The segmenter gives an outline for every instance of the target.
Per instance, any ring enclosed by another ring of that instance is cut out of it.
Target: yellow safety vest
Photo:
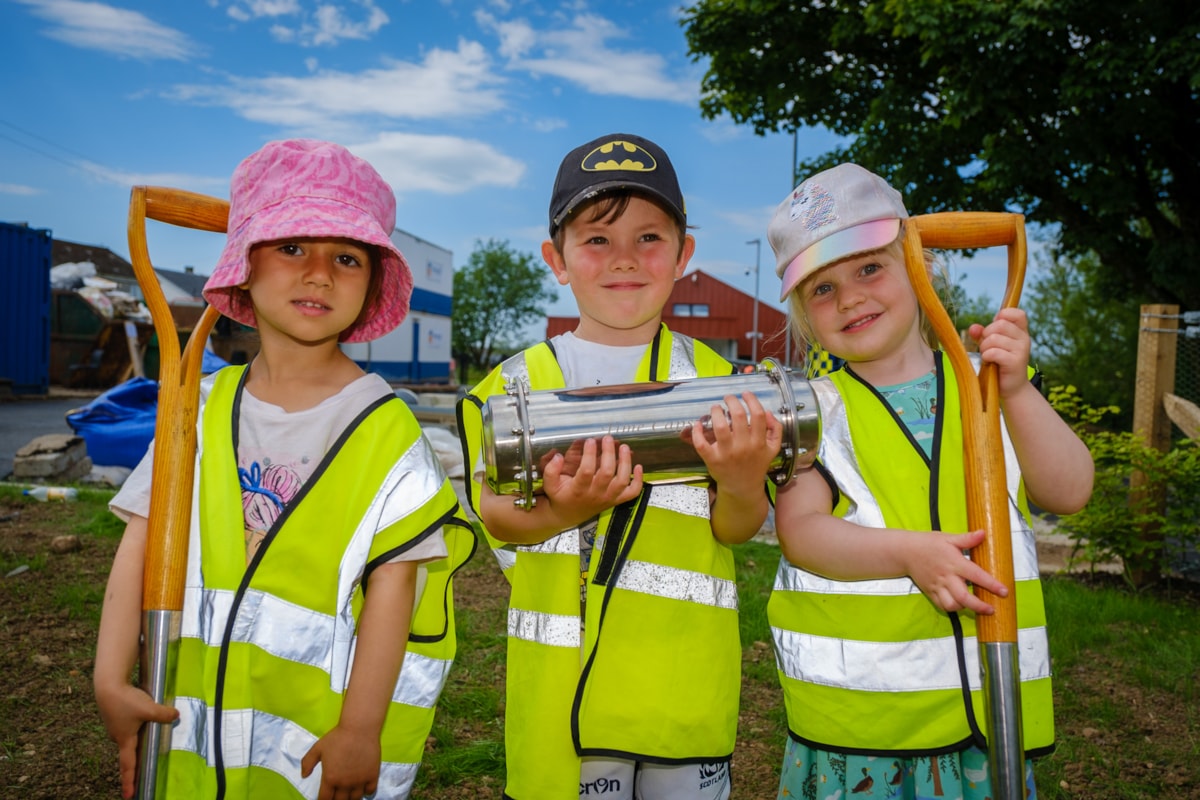
[[[712,537],[706,484],[648,485],[639,497],[600,515],[588,583],[586,641],[580,641],[580,529],[572,528],[536,545],[518,546],[490,540],[511,587],[508,621],[506,732],[507,780],[505,798],[578,798],[581,754],[663,762],[712,761],[730,757],[734,743],[740,683],[740,650],[732,552]],[[458,405],[466,465],[474,469],[482,442],[480,411],[485,401],[518,379],[534,390],[565,388],[564,380],[550,343],[540,343],[500,365]],[[662,327],[639,366],[637,381],[672,380],[731,374],[732,366],[705,345]],[[471,503],[478,509],[478,483],[471,488]],[[682,631],[689,637],[686,652],[678,644]]]
[[[984,712],[974,616],[937,610],[909,578],[839,581],[811,573],[782,559],[768,606],[791,737],[815,748],[845,752],[915,756],[952,752],[974,745],[985,749]],[[819,459],[837,485],[834,514],[863,526],[967,532],[962,432],[957,386],[949,362],[936,352],[938,391],[933,457],[928,460],[881,396],[848,368],[811,382],[822,413]],[[1034,539],[1014,451],[1004,432],[1015,575],[1024,742],[1029,757],[1043,754],[1053,748],[1053,719],[1046,621]]]
[[[243,511],[234,438],[244,367],[220,370],[204,407],[181,636],[173,693],[181,718],[172,731],[167,767],[168,796],[183,798],[316,798],[321,771],[301,779],[299,762],[309,748],[338,722],[353,660],[357,622],[372,570],[442,528],[450,556],[424,565],[428,576],[413,619],[407,650],[381,736],[380,797],[408,797],[456,648],[450,579],[474,552],[474,537],[442,468],[405,404],[391,395],[382,397],[350,425],[272,527],[250,564],[246,564]]]

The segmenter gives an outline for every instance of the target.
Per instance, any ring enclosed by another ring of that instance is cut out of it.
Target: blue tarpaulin
[[[154,436],[158,391],[158,382],[145,378],[135,377],[108,390],[81,408],[67,414],[66,419],[71,428],[86,441],[88,456],[99,466],[122,466],[133,468],[142,458]]]
[[[66,421],[73,431],[85,440],[89,457],[97,466],[121,466],[132,468],[140,461],[154,437],[159,383],[150,379],[134,377],[108,390],[81,408],[67,414]],[[206,348],[203,355],[201,374],[208,374],[228,364]]]

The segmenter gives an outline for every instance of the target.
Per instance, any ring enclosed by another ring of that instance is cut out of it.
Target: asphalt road
[[[74,434],[64,417],[67,413],[88,403],[92,396],[52,396],[48,397],[24,398],[0,402],[0,479],[6,480],[10,479],[16,451],[40,435],[57,433]]]

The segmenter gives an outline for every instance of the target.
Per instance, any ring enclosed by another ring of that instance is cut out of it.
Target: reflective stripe
[[[579,528],[570,528],[539,543],[527,545],[521,545],[517,547],[518,552],[558,555],[571,555],[578,556],[580,553]]]
[[[506,572],[512,568],[516,563],[517,555],[516,551],[507,546],[501,547],[493,548],[492,552],[501,568],[502,572]]]
[[[409,650],[404,657],[396,689],[392,696],[393,702],[429,709],[434,708],[448,677],[453,660],[432,658]]]
[[[707,519],[710,515],[710,508],[709,492],[707,486],[676,484],[655,484],[650,494],[648,507],[662,509],[685,515]]]
[[[816,380],[809,383],[818,402],[821,424],[819,452],[819,458],[831,475],[837,476],[838,483],[844,487],[842,491],[850,505],[843,519],[865,527],[887,528],[882,513],[872,493],[868,488],[858,467],[844,404],[835,384],[828,380]]]
[[[252,588],[245,592],[231,636],[231,642],[253,645],[278,658],[317,668],[331,675],[331,691],[344,692],[349,680],[348,667],[333,669],[335,654],[343,649],[347,652],[346,665],[353,663],[353,650],[357,637],[352,636],[348,647],[343,648],[335,639],[337,632],[333,617],[292,604]],[[394,699],[405,704],[432,709],[445,682],[452,662],[428,657],[409,651],[403,662]],[[185,613],[182,636],[202,639],[207,646],[220,647],[234,593],[228,591],[200,590],[192,587],[185,593],[185,604],[200,602],[204,610],[201,636],[194,623],[194,616]],[[342,679],[335,682],[334,674],[345,674]]]
[[[307,778],[301,778],[301,760],[318,738],[292,721],[254,709],[225,710],[222,717],[222,754],[224,765],[228,770],[253,766],[271,770],[287,780],[303,797],[316,799],[319,793],[321,777],[320,763]],[[172,729],[170,749],[192,753],[203,759],[211,768],[216,766],[210,755],[215,751],[209,737],[214,729],[214,711],[198,697],[176,697],[176,704],[181,716]],[[410,792],[418,767],[415,763],[382,762],[375,797],[384,798],[404,797]]]
[[[507,632],[509,637],[549,646],[576,648],[581,647],[580,630],[580,618],[575,615],[563,615],[509,608]]]
[[[915,692],[933,689],[959,689],[961,685],[954,637],[901,642],[870,642],[818,636],[772,628],[780,670],[789,678],[816,684],[852,690],[883,692]],[[1022,682],[1051,677],[1046,627],[1021,628],[1018,632],[1019,669]],[[975,637],[965,637],[963,646],[969,685],[973,691],[981,688],[978,644]]]
[[[837,595],[845,594],[852,595],[898,596],[921,594],[920,590],[910,578],[877,579],[854,581],[837,581],[799,568],[781,558],[774,585],[774,591],[803,592]]]
[[[670,357],[669,380],[676,380],[689,379],[698,377],[693,353],[694,347],[694,339],[685,335],[675,333],[672,337],[672,344]]]
[[[376,531],[387,528],[421,508],[440,492],[447,478],[440,461],[428,440],[422,434],[395,463],[383,481],[364,518],[364,522],[369,519],[378,519]]]
[[[739,607],[735,582],[699,572],[666,566],[643,561],[629,560],[622,566],[617,588],[664,598],[735,610]]]
[[[519,381],[529,389],[533,389],[524,350],[503,362],[501,368],[502,384],[505,389]]]

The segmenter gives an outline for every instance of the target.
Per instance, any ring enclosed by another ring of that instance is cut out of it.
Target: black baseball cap
[[[649,195],[686,225],[686,208],[674,169],[666,153],[659,146],[645,138],[631,134],[615,133],[596,138],[572,150],[562,161],[555,182],[549,209],[549,230],[551,238],[574,209],[587,200],[611,191],[632,190]]]

